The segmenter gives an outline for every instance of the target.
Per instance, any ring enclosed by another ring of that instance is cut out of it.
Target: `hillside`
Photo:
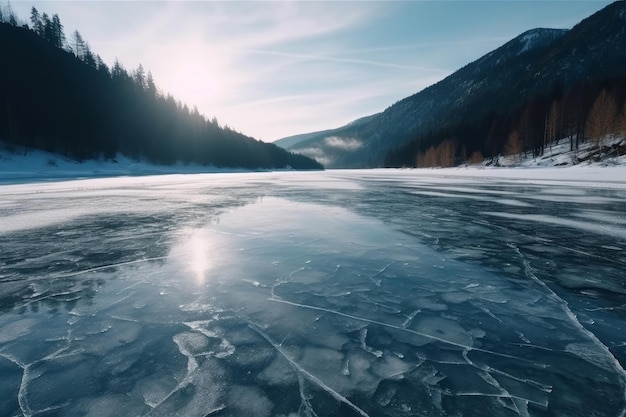
[[[478,151],[485,155],[495,155],[503,150],[511,129],[523,107],[546,96],[547,106],[569,88],[586,84],[597,84],[601,90],[607,82],[615,84],[626,78],[626,3],[617,1],[584,20],[570,30],[554,29],[534,29],[524,33],[484,56],[460,69],[440,82],[394,104],[368,122],[357,126],[348,125],[334,130],[332,142],[324,133],[287,148],[310,156],[323,159],[328,167],[348,168],[404,165],[413,161],[424,146],[436,145],[447,139],[454,139],[459,147],[470,153]],[[503,133],[490,138],[490,132],[495,122],[506,121],[507,126],[499,126]],[[594,98],[585,97],[586,112]],[[543,137],[530,139],[531,145],[536,141],[542,142]],[[347,143],[352,146],[332,146]],[[390,158],[389,153],[395,150],[395,154]]]
[[[379,115],[378,113],[373,115],[362,117],[349,123],[349,124],[343,127],[335,129],[330,129],[308,133],[294,135],[283,138],[273,142],[274,144],[283,148],[288,149],[307,141],[318,137],[322,137],[326,138],[334,136],[336,133],[340,133],[344,127],[355,127],[369,122]]]
[[[79,161],[100,158],[113,158],[119,154],[163,165],[169,165],[178,163],[254,169],[281,169],[287,167],[298,169],[322,169],[321,165],[306,157],[288,152],[277,146],[256,140],[207,118],[159,90],[151,76],[140,66],[130,73],[117,60],[111,69],[96,55],[90,51],[85,41],[71,50],[64,41],[61,23],[54,29],[39,32],[0,21],[0,48],[2,55],[0,78],[6,81],[0,87],[0,139],[12,150],[39,149],[59,154]]]

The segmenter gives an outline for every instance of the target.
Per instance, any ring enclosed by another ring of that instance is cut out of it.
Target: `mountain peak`
[[[512,40],[511,43],[517,44],[521,48],[517,54],[520,55],[535,48],[547,45],[565,34],[569,30],[565,29],[536,28],[527,31]]]
[[[516,56],[520,56],[543,47],[547,47],[567,33],[568,29],[535,28],[524,32],[493,51],[478,59],[475,64],[481,66],[488,66],[493,67]]]

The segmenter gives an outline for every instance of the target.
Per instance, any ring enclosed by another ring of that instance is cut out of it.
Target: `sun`
[[[200,45],[196,45],[198,49],[191,45],[182,47],[179,45],[174,51],[168,48],[167,59],[159,60],[160,71],[158,77],[155,81],[166,94],[170,94],[177,100],[191,108],[196,106],[200,109],[207,108],[217,108],[219,103],[223,101],[228,92],[231,76],[224,60],[217,51],[209,50]]]
[[[220,83],[220,75],[217,70],[216,65],[212,65],[210,62],[198,59],[184,61],[173,75],[172,82],[172,94],[186,103],[191,106],[208,99],[212,99],[219,98],[222,93]]]

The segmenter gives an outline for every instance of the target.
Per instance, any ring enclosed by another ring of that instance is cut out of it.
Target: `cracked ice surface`
[[[624,270],[626,187],[556,181],[529,182],[512,179],[417,175],[403,171],[331,172],[323,173],[273,173],[145,177],[1,186],[0,219],[0,415],[14,416],[502,416],[623,416],[626,405],[626,291]]]

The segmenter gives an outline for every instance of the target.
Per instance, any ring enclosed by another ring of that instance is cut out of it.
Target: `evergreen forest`
[[[102,158],[113,159],[118,153],[139,160],[168,165],[176,163],[195,164],[252,169],[323,169],[319,163],[309,158],[251,138],[200,114],[196,108],[191,109],[170,95],[159,90],[151,74],[140,65],[130,72],[117,60],[110,67],[94,52],[77,30],[67,37],[58,15],[49,16],[33,7],[29,22],[21,22],[8,5],[0,8],[0,50],[2,54],[0,93],[0,142],[15,152],[25,152],[29,149],[41,149],[79,160]]]

